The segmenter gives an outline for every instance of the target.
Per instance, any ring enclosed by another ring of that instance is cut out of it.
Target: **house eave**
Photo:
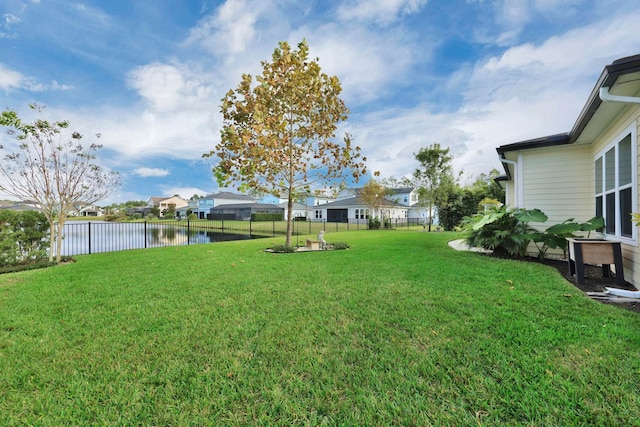
[[[506,156],[506,153],[537,148],[550,147],[570,144],[570,135],[567,133],[561,133],[528,140],[522,141],[501,146],[496,149],[504,168],[506,175],[496,178],[496,182],[501,181],[508,181],[512,179],[512,174],[509,165],[509,161]]]
[[[500,146],[496,149],[503,159],[506,152],[517,151],[538,148],[546,147],[569,144],[570,142],[570,137],[569,133],[562,133],[531,139]]]
[[[600,89],[604,87],[610,88],[614,86],[620,77],[630,74],[636,73],[640,73],[640,54],[615,60],[605,67],[591,92],[585,105],[581,111],[570,133],[570,139],[571,143],[577,142],[580,138],[585,130],[604,102],[600,96]],[[604,103],[614,108],[620,109],[624,107],[619,104]]]
[[[591,92],[574,125],[570,132],[541,137],[504,145],[496,148],[498,154],[505,170],[505,175],[496,178],[496,183],[512,180],[512,173],[509,167],[509,162],[507,158],[507,153],[525,150],[581,143],[587,144],[592,142],[592,135],[597,134],[600,127],[606,125],[609,118],[619,114],[622,109],[627,108],[627,104],[608,102],[604,102],[600,97],[600,91],[602,87],[612,88],[616,85],[625,86],[624,91],[629,92],[633,95],[637,95],[640,90],[640,54],[618,59],[605,67]],[[638,73],[637,79],[632,75]]]

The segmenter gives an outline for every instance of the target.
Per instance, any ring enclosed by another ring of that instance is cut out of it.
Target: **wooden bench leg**
[[[583,286],[585,285],[585,275],[584,277],[585,272],[583,258],[582,249],[581,245],[574,245],[575,254],[575,264],[576,278],[579,284]]]

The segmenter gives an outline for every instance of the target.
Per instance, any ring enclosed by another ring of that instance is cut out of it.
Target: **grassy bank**
[[[588,300],[550,268],[521,262],[490,259],[472,253],[454,252],[445,243],[453,234],[397,230],[346,232],[326,238],[349,242],[352,250],[315,253],[267,254],[261,249],[284,240],[279,238],[77,256],[77,262],[53,268],[0,276],[0,424],[240,425],[250,423],[269,425],[578,425],[633,425],[640,417],[640,315]]]

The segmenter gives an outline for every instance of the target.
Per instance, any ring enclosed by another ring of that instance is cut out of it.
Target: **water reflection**
[[[99,221],[85,222],[73,222],[65,224],[65,235],[63,242],[62,255],[67,256],[94,253],[168,246],[176,246],[258,238],[264,236],[259,236],[241,233],[229,233],[211,230],[188,230],[187,225],[154,223],[115,223]]]

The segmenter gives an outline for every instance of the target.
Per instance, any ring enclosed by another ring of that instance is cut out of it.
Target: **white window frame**
[[[368,219],[369,217],[369,209],[365,208],[356,208],[355,211],[355,215],[356,219]]]
[[[594,201],[597,210],[597,198],[602,197],[602,215],[607,223],[607,194],[615,194],[615,212],[616,218],[614,233],[608,233],[605,228],[602,233],[605,238],[610,238],[615,239],[627,244],[636,245],[638,236],[637,226],[632,223],[631,229],[632,233],[631,237],[622,235],[622,227],[620,215],[620,191],[631,188],[631,211],[635,212],[637,208],[637,162],[637,125],[635,121],[618,135],[594,157],[594,172],[599,158],[602,164],[601,178],[601,188],[595,188],[598,183],[594,181]],[[631,137],[631,183],[619,185],[619,145],[629,134]],[[613,188],[608,190],[606,188],[606,161],[605,156],[611,149],[615,149],[615,184]]]

